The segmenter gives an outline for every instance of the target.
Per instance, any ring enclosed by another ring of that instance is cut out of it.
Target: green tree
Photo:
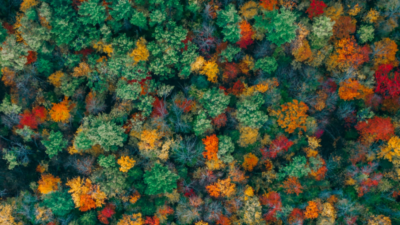
[[[47,139],[49,140],[42,140],[42,144],[46,147],[46,153],[50,156],[48,157],[52,158],[55,156],[65,148],[67,147],[68,142],[62,138],[64,137],[60,131],[54,132],[55,131],[51,131],[49,136]]]
[[[151,195],[155,195],[165,193],[169,193],[173,191],[173,189],[177,189],[177,181],[179,178],[179,176],[173,173],[166,167],[165,167],[158,163],[156,163],[153,168],[149,171],[146,171],[144,175],[144,180],[145,184],[147,184],[146,194]]]

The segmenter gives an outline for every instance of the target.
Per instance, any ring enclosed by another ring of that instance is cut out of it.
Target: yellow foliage
[[[224,168],[225,165],[224,164],[220,159],[214,159],[210,160],[207,160],[205,164],[206,164],[207,168],[212,171],[214,170],[218,170]]]
[[[393,156],[397,156],[400,157],[400,139],[398,136],[394,136],[392,137],[391,137],[386,146],[382,147],[380,153],[378,153],[378,155],[380,158],[384,158],[389,160],[391,163],[392,161]]]
[[[350,9],[348,12],[349,15],[352,16],[356,16],[361,10],[362,8],[358,5],[360,4],[357,4],[353,7],[355,8]]]
[[[173,143],[173,141],[172,140],[168,140],[162,145],[161,152],[158,156],[159,159],[163,160],[167,160],[169,157],[169,152],[170,148]]]
[[[122,219],[116,224],[118,225],[143,225],[144,223],[143,219],[142,218],[142,214],[140,213],[136,213],[138,214],[133,214],[129,216],[125,214],[124,214]]]
[[[63,101],[57,104],[53,103],[53,106],[51,110],[50,111],[50,115],[53,121],[58,122],[64,122],[64,123],[68,121],[70,117],[70,110],[68,106],[70,102],[69,103],[68,97],[65,97]]]
[[[113,51],[112,44],[110,44],[106,45],[104,42],[100,41],[98,42],[93,44],[93,48],[100,52],[106,53],[110,58],[111,56],[112,55],[114,50]]]
[[[139,192],[135,192],[134,194],[130,196],[129,202],[132,204],[134,204],[139,200],[141,196]]]
[[[335,208],[329,203],[327,202],[323,204],[323,209],[321,215],[322,216],[327,217],[336,218],[336,212]]]
[[[258,5],[257,3],[253,1],[249,1],[242,5],[242,7],[240,9],[240,14],[246,19],[252,19],[256,14],[257,16],[258,10]]]
[[[105,204],[105,201],[107,197],[105,193],[101,191],[99,186],[97,185],[92,185],[92,183],[90,179],[86,178],[86,180],[79,178],[81,177],[76,177],[66,183],[66,185],[70,187],[69,193],[73,193],[71,195],[76,207],[77,208],[82,207],[80,208],[87,207],[86,205],[85,207],[85,202],[81,202],[81,199],[87,199],[85,198],[80,198],[83,196],[88,196],[95,201],[95,206],[92,207],[103,207],[101,206]]]
[[[39,179],[38,191],[42,194],[47,194],[56,190],[58,190],[58,184],[62,182],[61,181],[60,178],[56,177],[55,177],[51,174],[42,174],[41,179],[40,181]]]
[[[216,198],[220,196],[221,192],[221,191],[218,185],[214,184],[212,185],[210,185],[206,186],[206,190],[207,190],[210,196],[215,197],[216,197]]]
[[[239,142],[240,146],[244,147],[250,145],[248,144],[252,144],[256,142],[258,137],[258,129],[253,128],[249,127],[240,127],[240,137]]]
[[[392,223],[391,224],[391,220],[390,218],[383,215],[380,215],[376,216],[372,216],[368,221],[368,225],[391,225]]]
[[[1,69],[2,75],[3,75],[1,80],[2,80],[6,87],[7,86],[14,86],[16,84],[14,80],[16,75],[16,73],[12,70],[7,67],[5,67]]]
[[[203,56],[198,56],[195,61],[195,63],[194,61],[191,65],[191,72],[196,71],[194,72],[198,72],[203,66],[205,61]]]
[[[366,21],[370,23],[374,23],[378,20],[379,16],[379,12],[374,9],[370,9],[370,10],[367,14],[364,19],[364,21]]]
[[[145,43],[146,45],[146,41],[142,36],[136,43],[136,47],[129,55],[129,56],[134,58],[135,63],[137,63],[140,61],[147,61],[150,54],[149,53],[148,48],[147,50]]]
[[[217,185],[222,195],[222,196],[230,198],[233,194],[235,194],[235,190],[236,186],[234,183],[231,183],[231,179],[229,178],[228,178],[224,180],[218,180],[218,181]]]
[[[217,76],[219,72],[219,69],[217,63],[213,61],[209,61],[205,62],[201,71],[200,70],[200,74],[205,75],[207,76],[207,80],[213,83],[216,83],[218,78]]]
[[[132,159],[128,156],[122,156],[117,162],[120,166],[119,170],[122,172],[128,172],[134,165],[136,161]]]
[[[79,77],[86,76],[91,72],[91,70],[88,64],[84,62],[81,62],[78,67],[75,67],[73,71],[73,74],[71,74],[75,77]]]
[[[244,192],[245,196],[245,200],[249,199],[247,198],[249,197],[253,197],[254,195],[254,191],[252,187],[251,186],[247,186],[246,190]]]
[[[253,171],[253,169],[257,164],[259,160],[258,157],[257,158],[254,154],[250,153],[249,153],[244,156],[244,161],[242,165],[243,167],[246,171],[251,171],[249,172]]]
[[[254,67],[254,60],[251,56],[247,55],[246,55],[239,64],[239,67],[242,72],[243,73],[247,75],[248,75],[249,71],[253,69]]]
[[[208,223],[203,221],[198,221],[200,222],[196,222],[195,225],[208,225]]]
[[[56,87],[60,87],[62,83],[61,82],[62,77],[63,79],[64,73],[62,71],[58,71],[52,74],[48,77],[49,82],[55,86]]]
[[[269,87],[268,83],[261,83],[256,85],[255,86],[255,90],[261,93],[266,93],[264,92],[268,91]]]
[[[330,18],[335,21],[336,21],[340,18],[343,13],[343,7],[341,3],[336,3],[332,6],[327,8],[324,10],[325,17],[326,16]]]
[[[307,40],[305,38],[301,43],[301,45],[296,48],[292,53],[294,56],[296,61],[301,62],[303,62],[311,58],[312,58],[312,52],[309,44]]]
[[[7,204],[3,205],[0,205],[0,224],[9,225],[13,225],[17,224],[15,222],[14,216],[13,218],[12,214],[13,211],[11,205]]]
[[[20,6],[20,10],[23,12],[25,12],[32,7],[33,7],[39,4],[40,2],[36,0],[24,0],[21,4]]]
[[[147,151],[152,150],[159,147],[161,144],[160,140],[161,138],[160,134],[156,131],[158,130],[143,130],[140,137],[141,140],[138,144],[139,150],[145,150]]]

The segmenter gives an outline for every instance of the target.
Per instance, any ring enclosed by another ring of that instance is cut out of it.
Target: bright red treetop
[[[360,133],[360,135],[364,137],[368,137],[369,135],[373,135],[375,141],[378,140],[384,140],[388,141],[394,134],[394,127],[391,121],[391,118],[383,118],[375,116],[374,118],[370,119],[366,120],[368,121],[359,122],[355,127]]]
[[[400,93],[400,73],[397,71],[390,71],[393,69],[393,65],[387,64],[383,65],[380,65],[378,69],[375,73],[375,77],[377,86],[376,87],[375,92],[382,95],[385,98],[392,98],[397,97]]]
[[[323,1],[313,0],[312,0],[310,6],[307,10],[307,11],[305,12],[309,14],[309,18],[312,19],[312,18],[321,14],[325,11],[324,10],[327,6]]]

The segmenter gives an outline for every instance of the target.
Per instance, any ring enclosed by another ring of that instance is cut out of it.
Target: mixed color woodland
[[[400,0],[94,0],[0,0],[0,225],[187,225],[302,225],[400,225],[400,78],[398,45],[400,41]]]

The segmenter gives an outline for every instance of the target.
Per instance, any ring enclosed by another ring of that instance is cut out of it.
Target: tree
[[[364,86],[365,85],[360,84],[357,80],[350,79],[340,83],[340,87],[338,91],[339,97],[344,100],[347,101],[355,99],[363,99],[367,96],[373,94],[373,90]]]
[[[195,134],[197,135],[201,135],[208,131],[212,129],[211,120],[207,119],[207,116],[204,110],[201,110],[196,118],[194,122],[194,127],[193,129]]]
[[[179,176],[173,173],[166,167],[165,167],[158,163],[156,163],[150,171],[146,171],[144,175],[144,181],[147,186],[146,193],[146,194],[151,195],[155,195],[165,193],[170,193],[174,190],[173,189],[177,188],[177,181],[179,178]]]
[[[253,69],[256,70],[261,69],[262,71],[267,73],[270,74],[276,71],[276,70],[278,66],[276,59],[272,57],[267,57],[269,56],[265,57],[256,61],[256,62]]]
[[[63,101],[59,103],[53,103],[53,106],[49,112],[51,117],[53,121],[58,122],[63,122],[63,123],[67,122],[70,118],[71,117],[70,112],[72,106],[73,108],[73,104],[68,100],[68,97],[65,97]]]
[[[316,0],[311,0],[310,6],[309,7],[306,11],[306,13],[308,13],[310,19],[312,19],[317,16],[324,13],[324,9],[328,6],[322,1]]]
[[[205,137],[207,138],[202,139],[203,144],[205,145],[205,150],[207,151],[203,152],[203,154],[204,158],[208,160],[214,160],[218,158],[218,154],[217,156],[218,150],[218,145],[219,141],[218,137],[214,134],[210,136]]]
[[[360,133],[361,137],[366,139],[370,136],[373,140],[377,141],[378,140],[383,140],[388,141],[394,134],[394,127],[391,121],[391,118],[384,118],[376,116],[371,119],[365,120],[367,121],[362,121],[358,122],[355,128]]]
[[[219,69],[217,64],[213,61],[208,61],[204,63],[202,68],[200,72],[200,74],[206,75],[207,76],[207,80],[213,83],[216,83],[218,78],[217,76],[219,72]]]
[[[396,136],[392,136],[389,140],[387,144],[381,147],[381,151],[378,154],[379,157],[382,158],[388,159],[391,163],[393,157],[400,157],[400,138]]]
[[[46,153],[50,156],[48,157],[52,158],[55,156],[65,148],[67,147],[68,142],[62,138],[64,137],[60,131],[55,132],[51,131],[51,132],[48,138],[47,139],[49,140],[42,140],[42,144],[46,147]]]
[[[54,215],[63,217],[69,214],[72,209],[73,211],[74,205],[74,203],[71,198],[67,191],[57,191],[48,194],[44,196],[43,203],[46,207],[50,208],[54,214]]]
[[[285,104],[281,105],[281,109],[277,111],[273,110],[271,111],[272,115],[277,117],[279,126],[285,129],[285,131],[289,133],[293,133],[296,129],[304,130],[305,131],[307,130],[306,126],[305,126],[308,115],[306,113],[309,109],[307,105],[303,102],[299,102],[298,100],[294,100],[291,102],[289,102]]]
[[[107,16],[106,15],[106,11],[105,7],[101,4],[99,4],[99,0],[90,0],[82,2],[82,3],[79,8],[78,14],[82,17],[79,17],[79,19],[82,23],[83,25],[87,25],[89,24],[94,26],[97,24],[103,24]]]
[[[261,32],[267,32],[267,39],[278,46],[291,41],[295,40],[296,36],[296,31],[298,26],[294,24],[297,18],[296,14],[288,9],[282,8],[279,10],[267,11],[263,10],[263,16],[254,16],[255,22],[254,27]],[[277,12],[280,11],[280,13]]]
[[[134,165],[136,161],[132,159],[128,156],[122,156],[117,162],[120,166],[119,170],[122,172],[126,172],[125,173],[129,171]]]
[[[304,214],[306,219],[314,219],[318,217],[320,211],[319,211],[317,203],[313,201],[309,201]]]
[[[375,73],[376,84],[375,92],[382,95],[385,99],[390,98],[395,98],[400,95],[400,73],[397,71],[392,71],[393,67],[392,65],[388,64],[383,64],[385,65],[380,65],[378,69]]]
[[[40,181],[39,179],[38,191],[42,194],[47,194],[52,192],[58,190],[58,186],[61,182],[60,178],[56,177],[55,177],[51,174],[42,174],[41,179]]]
[[[244,156],[244,160],[242,165],[243,167],[246,171],[251,171],[249,172],[253,171],[253,169],[257,164],[259,160],[254,154],[250,153],[249,153]]]
[[[223,90],[222,90],[218,88],[211,88],[213,89],[208,89],[202,96],[199,100],[199,101],[207,111],[208,115],[213,118],[219,115],[224,112],[229,103],[230,99],[230,96],[225,95]]]
[[[230,4],[224,9],[226,10],[222,10],[218,11],[217,15],[218,15],[216,23],[219,27],[223,28],[222,33],[224,36],[223,42],[228,41],[232,43],[236,43],[240,38],[240,30],[238,24],[241,20],[241,18],[238,14],[235,8],[235,4]]]

